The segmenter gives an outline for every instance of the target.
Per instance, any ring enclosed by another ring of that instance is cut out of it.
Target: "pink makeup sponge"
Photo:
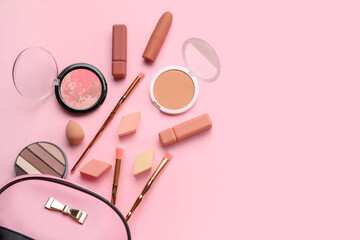
[[[111,164],[104,162],[99,160],[93,159],[80,169],[80,172],[85,175],[91,176],[96,178],[100,177],[103,173],[111,167]]]
[[[140,118],[140,112],[136,112],[122,117],[118,133],[119,137],[120,137],[136,132],[136,130],[138,126]]]

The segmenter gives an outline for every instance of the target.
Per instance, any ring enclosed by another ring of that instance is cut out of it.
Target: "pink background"
[[[71,167],[80,155],[134,77],[141,71],[146,72],[146,77],[87,156],[85,162],[93,158],[113,163],[116,145],[120,142],[126,146],[121,173],[117,207],[126,215],[151,173],[135,177],[132,173],[135,155],[150,148],[155,147],[154,167],[159,163],[165,151],[159,144],[157,133],[173,125],[206,112],[210,114],[214,124],[212,130],[172,146],[175,156],[129,222],[134,239],[359,239],[360,207],[359,180],[360,132],[359,93],[360,62],[359,1],[216,1],[201,0],[163,1],[91,1],[1,0],[0,5],[0,80],[1,119],[0,184],[14,177],[13,169],[14,159],[23,147],[35,141],[50,141],[60,146],[66,152]],[[28,101],[18,94],[12,83],[11,74],[13,62],[20,51],[29,46],[42,46],[54,54],[60,69],[77,62],[87,62],[99,68],[105,76],[109,87],[108,96],[103,105],[93,113],[82,116],[73,116],[63,110],[53,95],[41,102]],[[157,71],[168,65],[182,65],[181,44],[189,37],[205,38],[217,51],[223,68],[220,79],[214,83],[199,82],[200,91],[198,100],[192,109],[178,116],[165,115],[152,106],[149,95],[150,81]],[[111,25],[125,23],[128,28],[128,78],[115,82],[111,75]],[[173,13],[174,19],[170,32],[156,62],[151,66],[143,63],[141,56],[150,35],[159,17],[166,9]],[[78,171],[66,178],[110,199],[112,170],[96,181],[82,178]],[[141,111],[141,120],[137,133],[119,140],[117,133],[121,115]],[[70,146],[65,139],[65,125],[70,118],[82,125],[86,134],[84,142],[78,146]]]

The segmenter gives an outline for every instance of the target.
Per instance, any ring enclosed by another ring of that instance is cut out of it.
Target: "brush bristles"
[[[139,73],[138,77],[142,79],[143,78],[145,77],[145,74],[141,72],[142,73]]]
[[[175,156],[174,155],[172,151],[168,151],[165,155],[164,157],[170,160],[173,160],[171,159]]]
[[[122,145],[118,145],[116,148],[116,159],[121,159],[122,156],[124,152],[125,147]]]

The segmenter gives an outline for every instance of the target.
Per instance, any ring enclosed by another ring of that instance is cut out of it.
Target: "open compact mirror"
[[[14,84],[18,92],[26,98],[39,100],[44,99],[50,95],[54,90],[57,99],[61,106],[70,112],[77,114],[81,114],[90,112],[96,109],[104,102],[107,92],[107,85],[104,76],[97,68],[92,65],[84,63],[79,63],[73,64],[64,69],[59,75],[58,72],[58,67],[54,57],[48,50],[39,47],[25,49],[19,54],[14,63],[12,75]]]
[[[187,111],[194,105],[199,93],[199,87],[197,79],[199,79],[205,82],[213,82],[218,79],[220,72],[220,61],[214,49],[204,40],[197,38],[190,38],[183,43],[182,50],[182,54],[184,62],[187,68],[179,66],[171,66],[161,69],[153,78],[150,87],[150,95],[154,104],[159,110],[169,114],[178,114]]]

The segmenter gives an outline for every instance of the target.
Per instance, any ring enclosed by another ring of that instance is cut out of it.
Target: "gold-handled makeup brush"
[[[140,195],[135,202],[126,217],[126,221],[128,221],[132,215],[135,210],[151,187],[166,165],[173,157],[173,153],[170,151],[166,153],[164,157],[155,171],[152,175],[148,182],[147,182]]]
[[[140,73],[135,79],[127,90],[124,94],[120,99],[114,108],[97,133],[78,160],[75,164],[71,170],[71,173],[73,173],[80,162],[92,147],[96,141],[101,135],[102,133],[111,121],[119,109],[121,105],[125,102],[142,78],[144,78],[144,74]]]
[[[118,184],[119,180],[120,172],[121,159],[124,151],[124,146],[122,145],[118,145],[116,149],[116,160],[114,174],[113,182],[111,199],[111,203],[116,204],[116,199]]]

